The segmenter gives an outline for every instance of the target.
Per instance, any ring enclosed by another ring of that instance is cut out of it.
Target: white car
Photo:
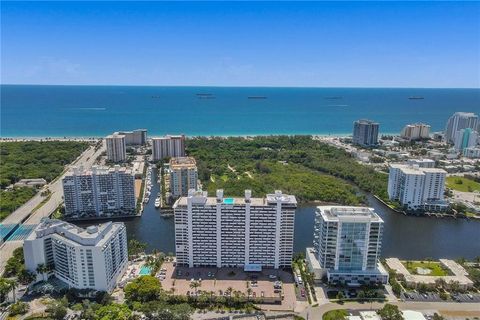
[[[271,275],[273,274],[269,275],[269,278],[271,279],[275,279],[278,277],[275,275]]]

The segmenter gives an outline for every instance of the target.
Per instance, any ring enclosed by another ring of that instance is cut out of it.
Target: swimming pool
[[[223,201],[224,204],[234,204],[234,199],[232,198],[224,198]]]
[[[139,273],[139,275],[150,275],[151,271],[151,268],[145,265],[143,265],[140,270]]]

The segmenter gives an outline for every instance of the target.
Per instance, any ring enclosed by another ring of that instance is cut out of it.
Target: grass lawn
[[[408,270],[411,274],[418,274],[417,269],[418,268],[429,269],[431,272],[425,275],[434,276],[445,276],[449,275],[448,271],[442,268],[442,266],[439,262],[433,261],[402,261],[403,264]]]
[[[466,192],[480,191],[480,183],[474,181],[463,177],[455,176],[450,176],[446,178],[446,184],[448,188],[459,191]]]
[[[322,320],[336,320],[347,319],[345,318],[349,315],[348,312],[344,309],[338,309],[340,310],[335,310],[329,311],[327,312],[323,315]]]

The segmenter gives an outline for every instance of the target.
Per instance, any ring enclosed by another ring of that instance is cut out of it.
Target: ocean
[[[443,130],[448,117],[456,111],[480,112],[480,89],[336,88],[281,88],[259,87],[166,87],[144,86],[52,86],[30,85],[1,85],[0,137],[94,137],[104,136],[118,130],[148,129],[148,135],[177,134],[181,133],[191,136],[204,135],[208,136],[290,134],[347,135],[351,133],[353,121],[362,118],[372,119],[380,123],[380,132],[384,134],[398,134],[404,125],[415,122],[424,122],[432,126],[432,131]]]

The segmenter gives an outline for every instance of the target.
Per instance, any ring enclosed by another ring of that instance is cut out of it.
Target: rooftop
[[[176,168],[196,168],[196,160],[192,157],[173,157],[175,158],[171,158],[169,163],[170,167],[172,170]]]
[[[407,174],[411,174],[422,175],[426,172],[431,173],[447,173],[446,171],[440,168],[431,168],[419,167],[418,165],[412,164],[397,163],[393,163],[389,165],[391,166],[389,167],[399,169],[403,172]],[[421,161],[427,162],[430,159],[422,159]]]
[[[363,221],[372,221],[383,222],[379,215],[375,212],[373,208],[365,207],[343,206],[317,206],[317,213],[321,214],[325,221],[331,221],[354,220]]]
[[[112,134],[107,136],[106,138],[125,138],[125,135],[123,134],[121,134],[117,132],[116,132]]]
[[[355,123],[364,124],[374,124],[378,125],[379,123],[372,120],[366,119],[360,119],[354,122],[357,122]]]
[[[183,135],[164,135],[166,136],[158,137],[152,137],[152,140],[162,140],[179,139],[183,139],[186,137]]]
[[[41,222],[28,237],[27,240],[32,240],[50,235],[55,235],[67,240],[74,245],[78,244],[86,246],[95,246],[102,245],[104,239],[108,239],[110,235],[117,231],[118,229],[124,227],[123,223],[118,223],[108,222],[83,228],[79,227],[67,222],[55,219],[43,218]]]
[[[175,203],[174,207],[181,206],[187,206],[188,200],[192,201],[192,203],[208,206],[214,206],[218,204],[240,206],[246,205],[247,203],[253,206],[266,206],[274,204],[278,202],[296,205],[297,203],[295,196],[291,195],[287,195],[278,190],[273,194],[267,194],[265,198],[251,198],[251,190],[245,190],[245,197],[223,197],[223,190],[217,190],[217,197],[208,197],[206,192],[199,190],[190,190],[188,197],[180,197]]]
[[[89,170],[85,169],[81,166],[79,167],[73,166],[72,169],[66,176],[81,175],[93,175],[91,174],[102,175],[117,172],[125,173],[128,174],[132,174],[132,170],[131,168],[123,167],[118,166],[120,165],[116,165],[113,167],[106,167],[94,166]]]

